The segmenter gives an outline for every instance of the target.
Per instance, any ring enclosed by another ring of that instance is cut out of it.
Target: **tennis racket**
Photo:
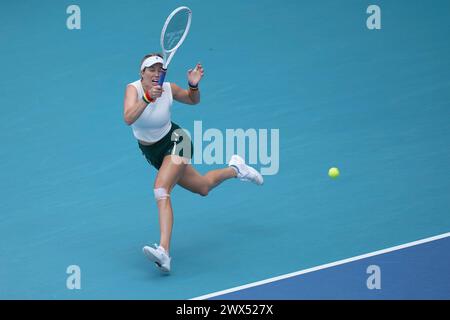
[[[189,31],[191,23],[192,12],[187,6],[183,6],[177,8],[170,14],[166,20],[162,30],[160,40],[164,58],[164,62],[158,82],[161,87],[163,84],[168,67],[175,53],[181,45],[185,39]]]

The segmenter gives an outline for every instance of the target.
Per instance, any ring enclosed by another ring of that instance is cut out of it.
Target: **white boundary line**
[[[349,258],[326,264],[310,268],[279,276],[259,281],[236,287],[212,293],[189,299],[191,300],[203,300],[233,292],[257,286],[284,279],[320,270],[367,258],[387,253],[422,244],[445,238],[450,236],[450,232],[427,238],[404,244],[392,247],[369,253]]]

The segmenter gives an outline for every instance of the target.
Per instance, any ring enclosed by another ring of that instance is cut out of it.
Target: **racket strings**
[[[182,40],[184,35],[188,32],[190,18],[191,12],[187,9],[178,11],[175,15],[174,14],[168,23],[163,36],[163,40],[162,44],[165,51],[170,51],[175,49]]]

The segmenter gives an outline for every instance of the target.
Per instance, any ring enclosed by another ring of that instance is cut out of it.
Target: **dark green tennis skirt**
[[[152,165],[159,170],[162,164],[164,157],[168,155],[177,155],[185,158],[192,159],[193,151],[193,145],[189,136],[186,131],[185,131],[172,121],[172,126],[170,130],[162,139],[151,145],[148,146],[140,144],[138,140],[138,145],[143,154],[148,162]]]

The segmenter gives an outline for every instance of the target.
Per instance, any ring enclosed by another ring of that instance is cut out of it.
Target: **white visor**
[[[141,72],[145,68],[149,67],[157,63],[159,63],[163,64],[164,60],[160,57],[158,56],[151,56],[144,60],[144,61],[141,66]]]

